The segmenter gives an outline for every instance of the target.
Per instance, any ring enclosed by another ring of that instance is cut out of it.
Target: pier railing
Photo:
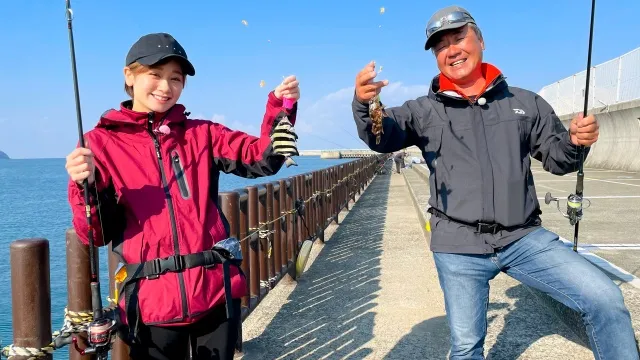
[[[240,239],[243,258],[241,267],[247,278],[247,295],[242,300],[242,321],[250,314],[278,282],[285,277],[295,278],[304,267],[308,253],[298,256],[306,240],[324,240],[324,230],[333,222],[338,223],[338,216],[373,178],[389,155],[378,155],[283,179],[219,193],[218,204],[230,226],[230,236]],[[81,345],[86,339],[86,327],[92,319],[88,247],[79,241],[73,228],[66,231],[67,282],[68,295],[62,330],[52,333],[49,252],[49,241],[41,238],[15,240],[10,247],[13,332],[13,344],[2,349],[2,355],[14,359],[42,358],[51,359],[55,350],[70,343],[71,337],[77,337]],[[113,306],[114,274],[118,261],[117,257],[109,250],[109,295],[106,300]],[[129,359],[127,346],[116,336],[111,355],[112,360]],[[83,356],[69,345],[69,359],[93,359],[90,355]],[[237,349],[242,350],[241,330]]]

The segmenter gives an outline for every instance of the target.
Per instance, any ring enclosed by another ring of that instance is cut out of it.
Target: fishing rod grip
[[[101,319],[103,314],[102,303],[100,293],[100,285],[98,281],[92,282],[90,283],[92,298],[92,304],[93,314],[94,320]]]
[[[584,162],[584,157],[585,149],[584,145],[580,145],[579,150],[580,164],[579,169],[577,174],[576,193],[577,195],[582,196],[583,192],[584,178],[583,166]]]

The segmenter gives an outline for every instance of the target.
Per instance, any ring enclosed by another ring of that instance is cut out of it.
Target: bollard
[[[312,221],[311,230],[313,231],[313,235],[314,239],[317,238],[319,232],[318,225],[319,227],[318,216],[318,199],[317,195],[318,187],[318,180],[319,176],[317,171],[311,172],[311,181],[310,181],[312,202]]]
[[[111,360],[130,360],[129,352],[129,348],[127,344],[116,334],[113,335],[116,337],[111,352]],[[114,282],[114,275],[118,265],[119,261],[118,257],[112,250],[112,242],[109,245],[109,254],[108,258],[109,272],[109,293],[111,298],[113,299],[115,295],[114,291],[115,287]]]
[[[223,192],[218,194],[218,201],[222,214],[221,214],[226,220],[229,225],[229,237],[234,237],[240,240],[239,235],[239,194],[236,192]],[[242,317],[238,324],[238,335],[235,347],[236,352],[242,353],[243,348],[242,344],[243,340],[242,333]],[[243,309],[241,305],[241,314]]]
[[[249,309],[254,308],[250,301],[251,297],[251,289],[250,280],[252,276],[250,265],[250,259],[249,248],[250,240],[248,237],[249,233],[248,210],[248,194],[245,190],[241,189],[237,190],[239,194],[239,221],[238,225],[239,237],[241,241],[241,248],[243,259],[241,264],[241,268],[246,276],[247,290],[248,295],[242,298],[242,318],[244,319],[249,313]]]
[[[288,266],[287,254],[288,234],[289,228],[287,223],[288,217],[287,212],[291,209],[288,205],[287,199],[288,185],[286,180],[279,180],[279,189],[277,201],[279,208],[279,216],[285,216],[277,222],[275,226],[277,233],[278,242],[280,249],[279,255],[280,259],[279,266],[279,271],[281,275],[285,273]]]
[[[306,225],[305,229],[307,234],[306,238],[313,239],[313,202],[311,198],[312,192],[312,174],[303,175],[304,191],[304,200],[307,201],[306,206]]]
[[[49,242],[45,239],[38,238],[17,240],[11,243],[10,248],[11,281],[12,301],[13,341],[14,347],[26,347],[40,349],[50,344],[52,339],[51,320],[50,275]],[[17,356],[13,359],[28,359],[30,356]],[[48,354],[42,359],[52,359],[52,355]]]
[[[269,278],[268,257],[267,259],[270,244],[268,235],[264,235],[268,232],[268,227],[266,224],[268,220],[267,205],[267,195],[265,186],[262,183],[258,191],[258,202],[257,206],[258,210],[258,228],[260,229],[261,233],[258,240],[259,244],[258,248],[260,291],[260,300],[269,292]]]
[[[249,243],[250,245],[249,257],[250,265],[250,285],[251,307],[252,308],[257,305],[260,300],[260,273],[259,254],[260,240],[258,236],[252,236]],[[249,233],[252,234],[258,231],[258,188],[254,186],[247,187],[248,197],[248,203],[247,208],[248,216],[248,223]]]
[[[340,212],[338,202],[339,204],[338,187],[338,169],[335,165],[331,170],[331,183],[334,185],[331,185],[332,189],[331,190],[331,212],[334,216],[333,222],[334,220],[337,226],[340,224],[339,218]]]
[[[274,182],[273,187],[272,212],[272,216],[274,220],[277,219],[271,226],[273,233],[272,261],[275,280],[279,279],[282,272],[282,255],[281,242],[282,230],[280,217],[284,214],[281,213],[280,194],[285,190],[280,186],[280,182]]]
[[[329,186],[327,179],[328,174],[326,170],[321,171],[322,176],[320,178],[320,189],[322,192],[320,196],[321,200],[320,214],[321,226],[321,239],[324,243],[325,237],[325,230],[328,225],[327,220],[328,217],[326,213],[327,207],[326,202],[327,204],[328,199],[326,190]]]
[[[288,266],[289,266],[295,262],[296,247],[297,237],[297,213],[291,213],[287,215],[287,238],[288,246],[287,244]],[[296,185],[294,176],[288,179],[287,198],[287,209],[294,209],[295,193]]]
[[[264,230],[267,231],[267,246],[266,244],[267,262],[268,278],[269,288],[274,288],[276,275],[274,260],[275,241],[274,234],[272,233],[274,225],[272,222],[277,217],[274,212],[274,197],[275,191],[273,183],[266,183],[265,186],[266,191],[265,198],[266,216]]]
[[[88,246],[83,244],[77,237],[75,229],[71,228],[65,232],[66,244],[67,274],[67,287],[68,291],[67,302],[67,307],[68,311],[75,312],[92,313],[92,308],[90,284],[90,263]],[[80,360],[95,359],[95,356],[83,356],[75,350],[75,346],[69,346],[69,360]],[[79,338],[79,344],[87,344],[87,334],[84,332],[80,334],[73,334]]]
[[[296,213],[296,234],[294,242],[294,247],[295,251],[294,262],[299,250],[299,248],[304,240],[304,229],[303,225],[302,220],[299,213]],[[293,178],[294,184],[295,182],[294,200],[297,201],[303,197],[302,190],[302,186],[301,175],[298,175]]]
[[[323,242],[325,241],[324,231],[327,225],[326,222],[326,218],[324,212],[325,208],[326,196],[325,192],[326,184],[324,180],[326,173],[327,172],[323,170],[318,172],[318,176],[317,185],[319,194],[318,199],[319,203],[318,204],[317,219],[319,226],[319,230],[318,235],[319,239]]]

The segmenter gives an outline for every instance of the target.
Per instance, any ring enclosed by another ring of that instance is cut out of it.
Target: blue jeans
[[[541,227],[521,239],[502,248],[494,254],[478,255],[467,254],[433,253],[440,283],[444,293],[445,305],[451,333],[451,359],[484,359],[484,343],[487,327],[487,310],[489,299],[489,281],[502,271],[526,285],[540,290],[582,315],[588,337],[596,360],[635,360],[639,359],[629,312],[625,306],[621,292],[614,282],[599,269],[561,242],[557,235]]]

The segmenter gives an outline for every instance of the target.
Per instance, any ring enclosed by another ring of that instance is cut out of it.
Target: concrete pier
[[[426,203],[429,195],[425,180],[425,168],[416,164],[410,169],[404,169],[402,174],[379,174],[350,208],[340,213],[338,226],[332,225],[326,232],[326,243],[315,243],[305,273],[296,281],[283,282],[270,292],[260,307],[244,321],[244,354],[238,357],[247,359],[446,359],[449,351],[449,333],[443,301],[432,256],[428,249],[429,233],[424,230]],[[506,275],[501,273],[491,283],[485,356],[490,359],[594,359],[584,333],[584,328],[576,316]],[[625,280],[610,275],[622,288],[635,325],[638,329],[640,310],[640,290],[632,285],[630,277]],[[544,209],[551,227],[566,232],[568,225],[553,222],[554,210]],[[554,180],[559,177],[548,178],[541,174],[543,180]]]

